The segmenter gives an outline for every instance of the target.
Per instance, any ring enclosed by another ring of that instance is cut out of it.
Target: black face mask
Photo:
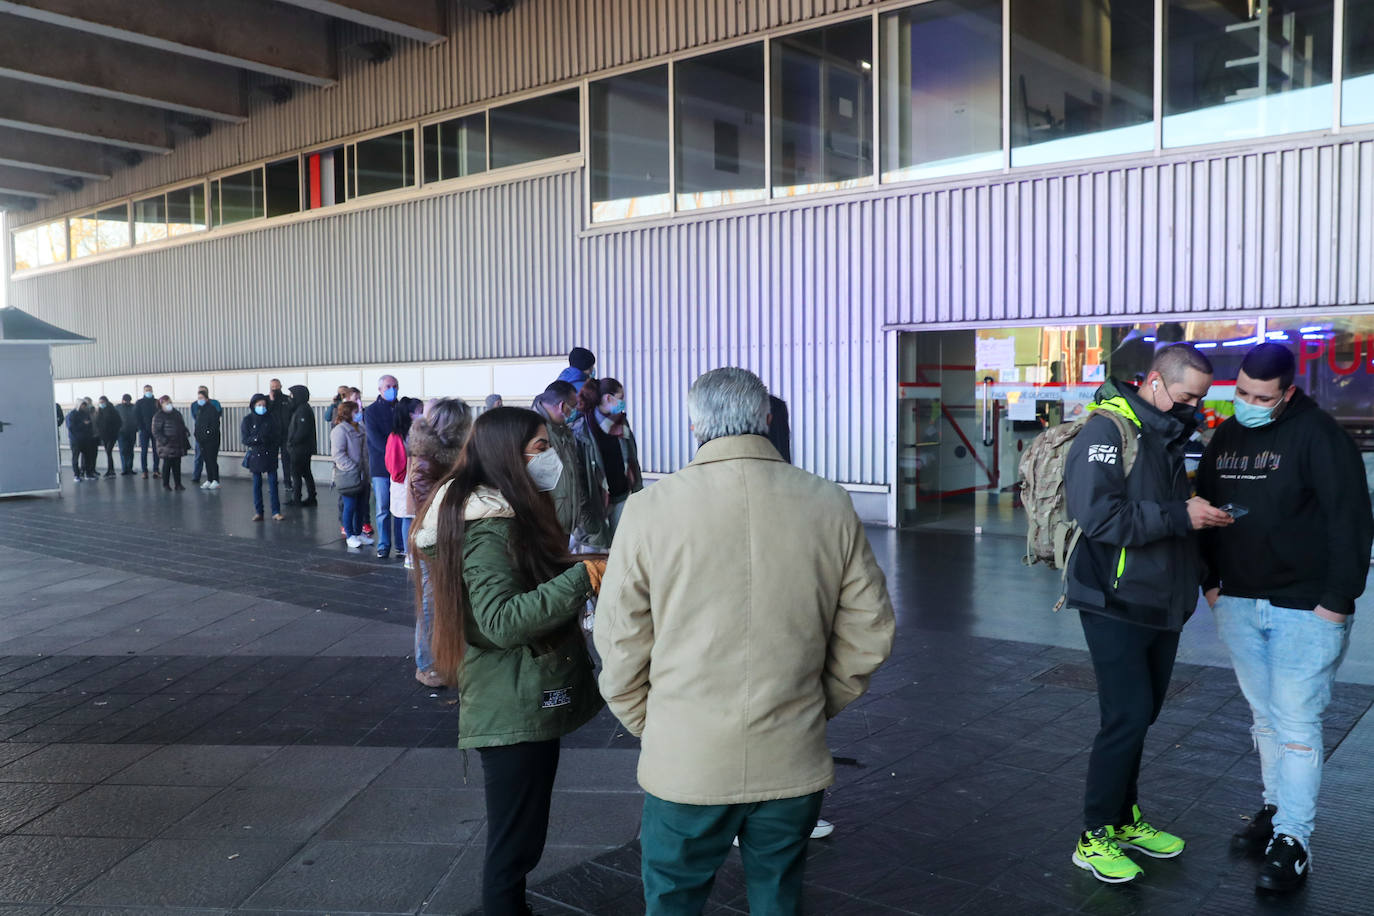
[[[1175,402],[1169,411],[1170,415],[1181,422],[1187,427],[1192,428],[1196,426],[1198,421],[1197,416],[1198,412],[1196,407],[1185,403]]]

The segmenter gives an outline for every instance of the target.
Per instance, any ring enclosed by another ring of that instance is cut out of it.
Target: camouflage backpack
[[[1122,460],[1123,475],[1130,474],[1138,449],[1138,430],[1130,420],[1110,410],[1096,410],[1086,416],[1058,425],[1041,433],[1024,453],[1019,462],[1020,487],[1028,525],[1026,553],[1022,562],[1029,567],[1041,561],[1053,569],[1061,569],[1061,583],[1066,584],[1068,562],[1082,534],[1078,524],[1068,516],[1064,494],[1064,468],[1074,439],[1093,415],[1099,413],[1108,417],[1116,424],[1123,443]],[[1056,612],[1065,602],[1063,591],[1055,607]]]

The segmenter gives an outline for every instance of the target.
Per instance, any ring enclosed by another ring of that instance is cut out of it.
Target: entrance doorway
[[[1147,372],[1157,346],[1188,340],[1209,356],[1217,373],[1203,412],[1212,427],[1231,413],[1236,371],[1245,352],[1266,334],[1259,320],[1248,318],[1232,321],[1198,321],[1116,325],[1089,324],[902,332],[898,340],[899,380],[897,482],[898,524],[973,533],[1025,537],[1026,527],[1018,489],[1020,458],[1033,439],[1048,427],[1084,414],[1101,384],[1109,377],[1138,382]],[[1207,432],[1205,428],[1194,452],[1200,456]]]

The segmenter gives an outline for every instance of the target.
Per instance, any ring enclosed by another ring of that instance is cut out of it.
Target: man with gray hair
[[[690,465],[629,498],[610,556],[595,621],[594,639],[604,664],[599,684],[611,709],[630,732],[643,740],[637,775],[646,795],[641,831],[642,873],[648,913],[700,913],[733,838],[739,836],[751,912],[800,913],[806,845],[834,772],[825,723],[867,690],[870,677],[891,652],[895,626],[890,599],[859,518],[843,488],[785,463],[769,440],[769,396],[760,379],[743,369],[725,368],[706,373],[690,388],[689,411],[699,450]]]

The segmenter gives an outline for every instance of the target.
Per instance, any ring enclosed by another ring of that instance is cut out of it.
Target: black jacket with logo
[[[1249,510],[1231,526],[1208,532],[1202,543],[1209,570],[1206,588],[1220,586],[1225,595],[1269,600],[1275,606],[1309,610],[1319,604],[1336,613],[1353,613],[1355,599],[1364,592],[1374,528],[1367,478],[1358,448],[1342,427],[1303,392],[1298,391],[1271,424],[1251,430],[1232,418],[1218,428],[1205,453],[1198,474],[1199,493],[1217,506],[1233,503]]]
[[[1123,475],[1121,435],[1116,424],[1106,417],[1091,417],[1074,439],[1064,470],[1066,510],[1082,529],[1082,537],[1068,564],[1067,605],[1157,629],[1178,631],[1195,610],[1202,572],[1186,504],[1190,494],[1184,462],[1184,446],[1194,427],[1140,399],[1135,387],[1113,379],[1097,390],[1094,411],[1108,410],[1125,417],[1139,430],[1136,456],[1130,475]]]

